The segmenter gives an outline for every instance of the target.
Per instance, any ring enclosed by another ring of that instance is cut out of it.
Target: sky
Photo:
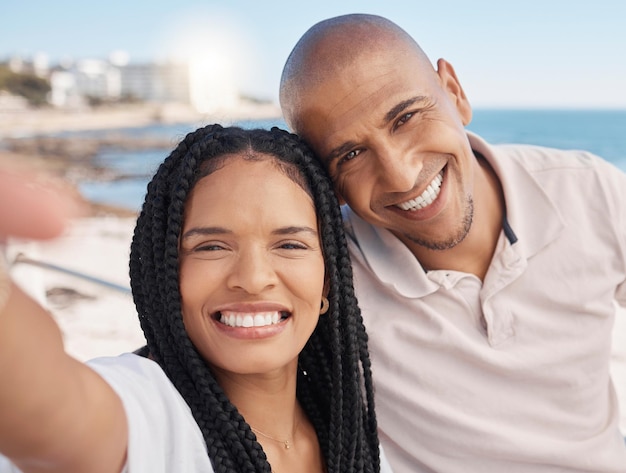
[[[626,2],[607,0],[584,2],[568,0],[527,0],[523,2],[502,0],[378,0],[262,1],[258,0],[204,1],[182,0],[110,0],[103,2],[60,0],[0,0],[0,62],[12,55],[28,57],[44,52],[53,64],[64,59],[107,58],[114,52],[125,52],[131,62],[164,61],[178,59],[211,59],[230,75],[241,92],[255,97],[277,101],[280,76],[284,62],[300,36],[319,20],[348,13],[369,13],[383,16],[395,22],[414,37],[434,63],[442,57],[452,64],[471,104],[476,108],[497,108],[626,109]]]

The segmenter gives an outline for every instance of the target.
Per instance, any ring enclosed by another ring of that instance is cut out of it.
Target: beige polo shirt
[[[510,231],[502,233],[484,283],[471,274],[441,270],[425,272],[407,248],[388,231],[372,227],[344,207],[357,292],[370,339],[381,440],[395,473],[435,472],[442,473],[477,472],[483,473],[626,472],[626,446],[619,430],[619,408],[609,372],[609,366],[616,299],[626,306],[626,176],[611,165],[585,152],[568,152],[528,146],[491,146],[470,133],[471,146],[487,158],[503,183]]]

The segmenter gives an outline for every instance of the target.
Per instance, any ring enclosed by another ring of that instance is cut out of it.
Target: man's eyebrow
[[[399,103],[390,109],[385,115],[381,123],[380,128],[383,128],[399,114],[417,102],[421,102],[426,100],[426,96],[415,96]],[[326,155],[324,160],[326,165],[329,166],[332,162],[358,145],[354,142],[349,141],[333,149]]]
[[[415,96],[399,103],[393,107],[386,113],[382,122],[380,126],[383,128],[399,114],[415,103],[423,101],[427,98],[423,96]]]
[[[348,152],[356,146],[355,142],[351,141],[344,143],[336,148],[334,148],[331,152],[327,154],[324,160],[326,165],[328,166],[334,161],[340,157]]]
[[[225,228],[221,227],[194,227],[187,231],[181,236],[181,240],[183,240],[190,237],[199,235],[203,236],[221,234],[232,233],[231,231]]]

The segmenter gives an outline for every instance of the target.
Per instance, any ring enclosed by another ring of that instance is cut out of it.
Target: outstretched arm
[[[67,355],[64,350],[60,331],[50,314],[11,282],[5,268],[0,267],[0,452],[10,458],[23,472],[120,472],[124,463],[128,437],[125,413],[121,401],[108,384],[88,367]],[[4,237],[15,236],[26,238],[51,238],[61,233],[68,217],[72,215],[74,204],[61,193],[31,176],[20,175],[0,170],[0,242]]]

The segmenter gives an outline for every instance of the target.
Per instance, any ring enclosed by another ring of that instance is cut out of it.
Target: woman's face
[[[294,363],[317,324],[324,284],[324,264],[313,201],[307,193],[278,169],[271,157],[258,161],[246,161],[235,155],[227,158],[224,166],[198,182],[190,194],[185,209],[184,224],[180,240],[180,287],[185,327],[193,343],[208,363],[218,371],[242,374],[269,373]]]

